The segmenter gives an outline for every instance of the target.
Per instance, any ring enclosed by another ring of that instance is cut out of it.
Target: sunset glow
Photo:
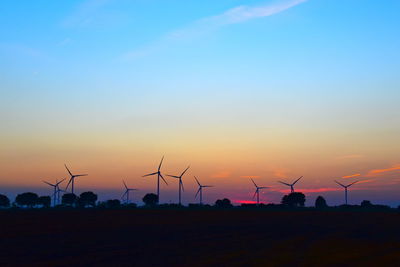
[[[156,178],[142,176],[157,169],[161,157],[166,156],[161,173],[175,175],[191,165],[184,179],[183,203],[197,203],[195,175],[205,184],[215,186],[204,191],[204,202],[211,203],[225,196],[237,204],[254,204],[252,177],[259,186],[271,187],[259,194],[263,203],[277,203],[291,190],[277,181],[291,182],[303,175],[295,189],[307,195],[307,205],[313,205],[317,195],[324,195],[329,204],[343,204],[343,189],[333,181],[349,183],[359,180],[351,189],[350,203],[359,203],[365,199],[393,206],[399,204],[400,176],[400,75],[399,1],[318,1],[314,0],[188,1],[148,1],[75,0],[71,1],[23,1],[4,1],[1,5],[0,28],[0,193],[14,196],[18,192],[33,191],[49,195],[52,190],[41,181],[68,178],[64,163],[74,172],[90,174],[76,179],[76,191],[81,192],[89,190],[99,192],[100,199],[119,198],[123,192],[122,179],[140,191],[133,193],[133,202],[140,203],[144,194],[156,191]],[[176,203],[178,184],[176,180],[166,177],[168,185],[161,184],[161,202]]]

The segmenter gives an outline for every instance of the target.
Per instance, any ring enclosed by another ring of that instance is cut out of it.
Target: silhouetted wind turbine
[[[278,181],[278,182],[288,186],[290,186],[291,190],[291,193],[295,192],[294,191],[294,185],[304,176],[302,176],[296,180],[291,184],[280,181]]]
[[[348,187],[349,187],[358,182],[359,181],[356,181],[347,185],[343,185],[343,184],[335,180],[335,182],[341,186],[345,189],[345,203],[347,206],[348,202]]]
[[[60,182],[57,181],[57,179],[55,184],[52,184],[46,181],[42,181],[46,184],[54,188],[53,199],[53,205],[56,206],[56,204],[57,192],[59,188],[59,184],[63,182],[66,179],[61,180]]]
[[[74,194],[74,181],[76,177],[85,176],[89,175],[87,174],[81,174],[73,175],[69,169],[68,168],[66,164],[65,165],[65,166],[67,170],[71,177],[66,187],[66,190],[71,183],[71,193]]]
[[[251,179],[251,180],[256,188],[256,190],[253,196],[253,200],[256,195],[257,197],[257,205],[259,205],[259,190],[264,189],[270,188],[268,187],[260,187],[255,183],[253,179]]]
[[[125,186],[125,191],[121,198],[123,199],[125,195],[126,197],[126,199],[125,200],[127,205],[129,202],[129,195],[130,191],[136,191],[139,189],[132,188],[128,188],[124,180],[123,179],[124,188]]]
[[[152,173],[142,176],[145,177],[150,176],[157,175],[157,193],[158,201],[160,201],[160,177],[168,186],[168,184],[162,175],[160,171],[161,167],[163,162],[164,156],[163,156],[160,162],[157,172]]]
[[[179,205],[181,205],[181,191],[184,191],[184,187],[183,185],[182,178],[183,176],[190,167],[189,165],[182,173],[180,176],[168,175],[167,176],[179,179],[179,185],[178,189],[179,193]]]
[[[59,186],[57,186],[57,191],[56,189],[57,195],[57,204],[60,204],[60,192],[66,192],[66,191],[59,188]]]
[[[200,192],[200,205],[202,205],[202,192],[203,188],[212,187],[214,186],[208,185],[201,185],[195,176],[194,177],[195,179],[198,184],[199,188],[195,196],[195,199]]]

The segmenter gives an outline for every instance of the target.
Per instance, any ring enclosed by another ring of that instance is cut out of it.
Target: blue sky
[[[124,143],[140,148],[134,154],[149,150],[158,158],[163,152],[158,147],[171,151],[169,143],[180,144],[179,151],[193,152],[192,141],[202,139],[204,144],[218,142],[229,148],[228,142],[242,151],[261,153],[254,143],[270,148],[279,154],[291,153],[301,147],[330,158],[350,154],[365,154],[366,160],[339,167],[349,169],[384,169],[398,164],[399,134],[400,64],[399,1],[347,0],[232,0],[172,1],[152,0],[20,1],[4,0],[0,5],[0,115],[2,127],[1,143],[5,149],[1,156],[9,167],[12,153],[15,161],[27,151],[39,159],[31,166],[35,170],[52,155],[76,148],[118,155]],[[278,138],[277,145],[264,140]]]

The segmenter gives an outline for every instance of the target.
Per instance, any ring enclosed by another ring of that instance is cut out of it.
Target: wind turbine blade
[[[183,172],[180,177],[182,177],[187,171],[190,167],[189,165]]]
[[[157,172],[153,172],[155,173],[151,173],[143,176],[141,177],[145,177],[155,175],[159,173]]]
[[[44,181],[43,180],[44,183],[50,186],[54,186],[53,187],[57,185],[54,185],[48,182]]]
[[[201,189],[201,187],[200,187],[197,192],[195,196],[196,199],[197,197],[197,196],[199,193]]]
[[[259,189],[267,189],[271,187],[269,187],[259,187]]]
[[[206,186],[201,186],[204,187],[215,187],[211,185],[204,185]]]
[[[182,180],[180,178],[180,183],[182,187],[182,191],[184,191],[184,186]]]
[[[74,178],[70,178],[70,179],[66,187],[67,190],[68,188],[71,183],[73,179]]]
[[[121,197],[122,200],[126,194],[127,194],[128,190],[127,189]]]
[[[256,188],[258,187],[252,178],[251,179],[251,180]]]
[[[88,174],[82,174],[78,175],[73,175],[76,177],[84,176],[88,176]]]
[[[167,186],[168,184],[160,172],[159,175],[165,183]]]
[[[201,186],[201,185],[195,176],[194,177],[199,186]]]
[[[70,175],[70,176],[74,176],[73,175],[68,168],[66,164],[65,165],[64,163],[65,167]]]
[[[60,181],[56,183],[56,187],[57,186],[62,183],[65,179],[66,178],[63,179]]]
[[[288,186],[292,186],[290,184],[280,181],[278,181],[280,183]]]
[[[356,181],[348,185],[346,186],[349,187],[358,182],[360,181]]]
[[[256,190],[253,196],[253,200],[256,196],[257,192],[257,190]]]
[[[345,188],[346,186],[335,180],[336,183]]]
[[[296,180],[292,185],[294,185],[302,178],[304,177],[302,176]]]
[[[124,180],[122,180],[124,185],[127,190],[128,188]]]
[[[181,177],[172,175],[165,175],[167,176],[175,178],[179,178],[178,179]]]
[[[163,156],[160,162],[158,169],[158,171],[160,171],[164,158],[164,156]]]

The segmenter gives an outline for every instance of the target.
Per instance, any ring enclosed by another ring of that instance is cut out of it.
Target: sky
[[[295,189],[306,194],[308,205],[313,205],[318,194],[324,196],[329,205],[343,204],[344,191],[335,183],[335,179],[344,184],[361,181],[350,188],[349,203],[358,204],[365,199],[393,206],[400,206],[400,74],[400,2],[396,0],[201,0],[81,0],[61,1],[39,0],[2,0],[0,6],[0,171],[0,193],[13,197],[18,193],[30,191],[51,195],[51,188],[42,183],[68,177],[63,164],[68,165],[72,172],[90,174],[76,179],[76,193],[92,190],[99,193],[99,199],[118,198],[123,194],[122,179],[131,187],[141,189],[133,194],[133,201],[139,203],[144,194],[156,191],[156,178],[141,176],[156,170],[161,157],[165,155],[162,173],[176,175],[190,165],[190,169],[183,178],[185,189],[183,203],[194,203],[197,188],[194,175],[204,184],[215,185],[204,192],[204,202],[214,203],[216,199],[226,197],[236,204],[252,202],[254,190],[250,177],[259,185],[271,187],[259,194],[263,203],[278,203],[289,188],[276,181],[290,182],[302,176]],[[168,185],[161,185],[160,202],[176,203],[178,183],[176,179],[167,179]]]

